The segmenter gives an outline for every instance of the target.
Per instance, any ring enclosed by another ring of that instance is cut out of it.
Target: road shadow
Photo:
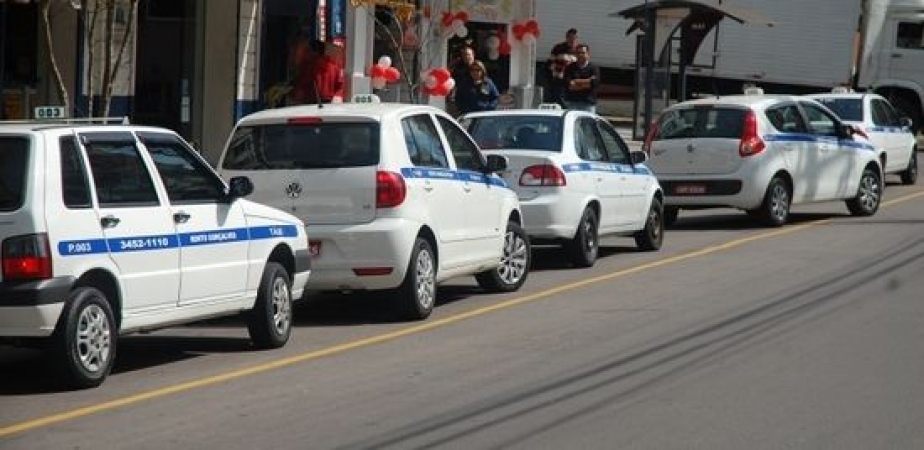
[[[531,272],[537,272],[557,270],[580,270],[585,268],[579,267],[571,262],[566,251],[562,247],[552,245],[546,246],[532,246],[532,255]],[[640,251],[637,247],[626,245],[600,245],[598,252],[598,260],[609,258],[615,255]]]

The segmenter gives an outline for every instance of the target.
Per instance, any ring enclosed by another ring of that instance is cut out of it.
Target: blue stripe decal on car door
[[[297,225],[272,225],[246,228],[224,229],[201,231],[180,234],[133,236],[105,239],[89,239],[62,241],[57,244],[58,253],[62,256],[74,256],[106,253],[110,251],[116,253],[126,252],[153,251],[181,247],[190,247],[206,245],[214,245],[251,240],[294,237],[298,235]]]

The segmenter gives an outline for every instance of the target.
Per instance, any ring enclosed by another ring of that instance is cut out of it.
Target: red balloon
[[[525,26],[524,26],[520,24],[515,24],[512,29],[515,37],[518,40],[522,40],[525,32]]]
[[[384,72],[383,77],[389,82],[394,82],[400,79],[400,73],[397,68],[392,67],[388,67]]]
[[[450,12],[446,11],[448,12],[443,12],[441,16],[441,23],[443,27],[447,28],[451,26],[454,19],[453,15]]]
[[[460,11],[455,15],[454,20],[458,20],[462,22],[467,22],[469,19],[468,13],[464,11]]]
[[[386,67],[376,64],[371,67],[370,72],[371,77],[376,78],[386,78]]]
[[[437,81],[437,85],[442,85],[447,80],[451,77],[451,73],[447,69],[443,67],[438,67],[440,68],[433,69],[432,75],[434,76]]]

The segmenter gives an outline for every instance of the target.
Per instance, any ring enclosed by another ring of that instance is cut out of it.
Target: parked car
[[[665,221],[670,225],[677,217],[679,210],[688,208],[731,207],[744,210],[771,226],[780,226],[787,222],[792,204],[844,199],[851,214],[865,216],[874,214],[879,207],[883,188],[883,175],[878,150],[852,127],[816,101],[799,96],[778,96],[753,94],[691,100],[676,104],[664,110],[649,129],[643,147],[650,155],[649,164],[665,190]]]
[[[657,251],[663,243],[663,194],[656,178],[645,165],[646,155],[642,152],[631,152],[616,130],[604,119],[592,113],[545,107],[540,109],[523,109],[473,113],[462,116],[460,120],[487,154],[503,156],[509,160],[508,169],[502,173],[506,181],[516,191],[522,206],[527,231],[533,243],[562,245],[575,266],[591,267],[597,259],[600,235],[632,235],[640,249]]]
[[[291,335],[292,301],[302,296],[309,274],[308,240],[302,222],[287,213],[243,199],[253,188],[248,178],[234,177],[227,185],[177,133],[161,128],[126,125],[19,123],[0,125],[0,232],[2,267],[0,278],[0,340],[13,344],[49,343],[57,375],[74,387],[94,387],[104,382],[115,360],[118,336],[223,315],[244,312],[251,338],[257,347],[272,348],[283,346]]]
[[[527,278],[531,257],[528,237],[522,228],[523,218],[515,193],[495,173],[506,169],[506,159],[493,154],[485,158],[476,144],[451,116],[432,106],[380,102],[376,96],[362,96],[349,103],[299,106],[267,110],[244,117],[237,124],[217,165],[225,178],[245,175],[255,180],[254,198],[295,214],[309,225],[313,260],[312,290],[349,292],[355,290],[390,291],[397,311],[407,319],[423,319],[430,315],[436,300],[436,285],[454,277],[474,275],[480,286],[490,291],[512,292],[520,288]]]
[[[852,125],[869,139],[873,145],[883,150],[882,164],[885,174],[897,174],[905,185],[915,184],[918,176],[917,145],[916,138],[912,130],[912,119],[903,116],[883,97],[874,93],[859,93],[839,90],[828,93],[807,96],[822,104],[839,116],[841,120]]]

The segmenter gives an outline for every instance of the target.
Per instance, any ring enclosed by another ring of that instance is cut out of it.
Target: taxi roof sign
[[[542,103],[538,105],[538,109],[543,110],[560,110],[562,109],[561,105],[560,105],[556,103]]]
[[[355,94],[350,101],[353,103],[363,103],[367,104],[372,103],[381,103],[381,100],[379,96],[374,94]]]

